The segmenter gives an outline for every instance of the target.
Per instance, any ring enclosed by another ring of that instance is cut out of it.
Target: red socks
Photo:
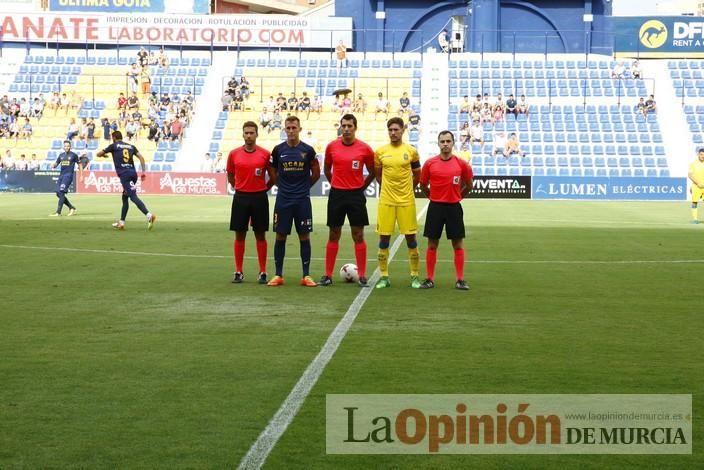
[[[366,277],[367,248],[367,245],[365,241],[354,244],[355,257],[358,269],[358,273],[359,277]]]
[[[456,280],[464,280],[464,273],[465,251],[463,248],[461,248],[454,250],[454,262],[456,274]]]
[[[267,252],[267,240],[256,240],[256,248],[258,257],[259,269],[260,272],[266,272]]]
[[[339,241],[328,241],[326,245],[325,270],[325,275],[332,278],[332,272],[334,268],[339,249]]]
[[[235,240],[233,248],[235,260],[235,268],[236,272],[243,272],[243,263],[245,248],[245,241]]]
[[[434,281],[435,273],[435,268],[437,260],[437,249],[428,247],[426,254],[426,268],[427,278]]]

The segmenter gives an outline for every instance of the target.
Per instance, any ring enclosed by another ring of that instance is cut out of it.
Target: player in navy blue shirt
[[[141,176],[142,181],[146,176],[146,166],[144,158],[134,145],[122,141],[122,135],[120,131],[115,131],[111,133],[112,143],[104,149],[97,152],[96,157],[105,157],[111,153],[116,172],[120,180],[123,187],[122,200],[122,207],[120,219],[112,225],[116,229],[124,231],[125,221],[129,207],[129,200],[131,200],[147,218],[147,228],[151,230],[156,220],[156,216],[148,210],[137,194],[137,190],[136,183],[138,178],[134,160],[135,156],[140,162],[142,171]]]
[[[310,188],[320,177],[320,165],[316,157],[316,152],[314,148],[300,140],[299,136],[301,131],[300,120],[295,116],[290,116],[285,119],[285,129],[287,140],[276,146],[271,153],[270,164],[273,171],[274,181],[278,188],[274,211],[273,228],[276,233],[274,252],[276,275],[267,285],[278,286],[284,284],[283,273],[283,263],[285,255],[286,240],[294,222],[299,237],[303,274],[300,284],[309,287],[316,287],[316,283],[309,275],[311,252],[310,233],[312,229],[312,210],[310,198]]]
[[[49,216],[56,217],[61,216],[61,214],[64,204],[69,208],[68,216],[72,216],[76,213],[76,209],[68,199],[66,195],[69,190],[74,177],[76,165],[79,159],[78,155],[71,150],[71,143],[68,139],[63,142],[64,152],[60,153],[52,167],[53,168],[60,166],[60,174],[58,178],[55,191],[58,198],[58,204],[56,212]],[[83,169],[79,167],[79,171],[82,173]]]

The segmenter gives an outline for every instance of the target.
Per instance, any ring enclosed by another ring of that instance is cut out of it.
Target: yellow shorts
[[[693,203],[697,203],[703,196],[704,198],[704,189],[701,189],[695,185],[694,184],[691,188],[691,202]]]
[[[416,209],[415,204],[407,206],[394,206],[381,203],[378,204],[377,225],[377,233],[380,235],[393,235],[398,221],[399,232],[404,235],[411,234],[416,234],[417,230],[417,226]]]

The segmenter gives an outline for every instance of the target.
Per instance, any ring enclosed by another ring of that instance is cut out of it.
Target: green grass
[[[121,204],[117,196],[73,196],[80,214],[73,218],[47,219],[56,205],[53,195],[0,195],[0,284],[3,288],[0,316],[0,468],[233,468],[271,418],[358,293],[359,287],[337,283],[330,289],[305,289],[296,285],[300,272],[296,236],[289,238],[286,263],[287,285],[276,289],[257,285],[254,242],[248,238],[245,285],[232,285],[232,235],[228,230],[230,198],[210,197],[145,197],[146,204],[160,216],[154,232],[147,232],[141,214],[132,206],[125,232],[110,229]],[[622,203],[547,201],[469,201],[465,210],[468,227],[466,276],[473,288],[470,292],[455,291],[449,241],[441,240],[435,291],[418,291],[408,288],[405,248],[400,249],[391,265],[392,289],[373,292],[313,391],[267,461],[266,468],[692,468],[704,466],[698,439],[704,427],[695,421],[692,456],[446,456],[338,456],[325,454],[325,395],[329,393],[694,393],[694,416],[702,412],[702,320],[697,273],[704,259],[699,249],[703,228],[689,225],[687,203]],[[325,199],[314,200],[313,275],[322,275],[326,229],[324,225]],[[349,233],[344,233],[337,265],[354,260]],[[375,234],[367,230],[370,258],[375,257]],[[651,263],[612,263],[635,260],[662,261]],[[370,217],[375,218],[375,202],[370,201]],[[155,253],[189,256],[151,256]]]

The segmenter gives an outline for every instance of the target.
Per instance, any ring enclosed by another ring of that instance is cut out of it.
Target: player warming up
[[[77,154],[71,150],[71,142],[66,139],[63,143],[64,151],[59,155],[52,167],[54,169],[60,166],[60,174],[56,186],[56,195],[58,199],[58,205],[55,213],[50,214],[51,217],[57,217],[61,216],[62,211],[64,204],[69,208],[68,216],[73,216],[76,212],[76,207],[72,205],[67,196],[69,189],[74,177],[76,164],[78,163],[79,158]],[[82,177],[83,168],[80,165],[79,170]]]
[[[692,224],[698,224],[701,222],[698,218],[698,203],[704,194],[704,147],[700,147],[697,152],[697,158],[690,165],[688,175],[693,184],[691,188],[691,202]]]
[[[146,217],[148,230],[152,229],[156,221],[156,217],[153,213],[149,212],[142,200],[137,195],[137,173],[134,162],[135,156],[139,159],[142,171],[141,177],[142,181],[146,176],[145,170],[146,166],[144,158],[134,145],[122,141],[122,135],[120,131],[115,131],[111,133],[112,143],[104,149],[97,152],[96,157],[102,158],[111,153],[116,173],[120,180],[123,187],[122,200],[122,208],[120,218],[112,227],[118,230],[124,230],[126,217],[129,209],[129,201],[132,201]]]
[[[244,145],[231,151],[227,161],[227,178],[229,183],[235,190],[232,202],[230,225],[230,230],[235,231],[235,239],[233,245],[235,264],[235,271],[232,283],[240,283],[244,281],[243,264],[247,232],[250,220],[256,241],[256,247],[259,265],[258,284],[267,284],[266,264],[267,254],[266,232],[269,228],[269,205],[267,192],[273,184],[273,171],[269,165],[270,152],[256,144],[258,133],[258,125],[250,120],[243,124],[243,133]]]
[[[380,194],[378,206],[377,229],[379,236],[378,260],[381,277],[375,288],[386,288],[391,286],[389,278],[388,265],[390,237],[394,232],[397,221],[400,233],[405,236],[408,252],[412,288],[419,288],[421,284],[418,278],[419,264],[419,252],[416,238],[417,224],[414,188],[417,184],[421,168],[418,153],[414,147],[403,142],[402,138],[405,128],[403,119],[396,117],[387,120],[389,143],[376,150],[374,162],[376,177],[380,185]]]
[[[464,268],[465,254],[463,243],[465,236],[465,230],[461,200],[471,191],[473,179],[473,173],[469,164],[464,160],[453,155],[454,135],[446,129],[438,134],[438,143],[440,154],[431,158],[425,162],[422,168],[419,182],[421,190],[427,195],[430,200],[423,235],[429,240],[426,255],[426,268],[427,276],[420,288],[425,289],[434,288],[435,269],[439,242],[444,226],[447,238],[451,240],[454,253],[454,263],[456,275],[455,288],[462,290],[468,290],[469,286],[464,279]]]
[[[312,229],[312,210],[310,198],[310,188],[320,178],[320,167],[314,148],[300,140],[300,120],[295,116],[290,116],[285,119],[285,129],[287,140],[276,146],[271,153],[270,164],[273,171],[274,183],[278,186],[273,219],[273,229],[276,234],[274,253],[276,275],[268,282],[268,286],[279,286],[284,284],[283,269],[287,236],[291,233],[291,228],[294,223],[299,237],[303,276],[300,282],[301,286],[314,287],[318,285],[310,276],[311,245],[310,236]]]
[[[357,120],[353,114],[346,114],[340,119],[341,139],[336,139],[328,144],[325,151],[324,172],[331,185],[327,206],[327,225],[329,229],[329,238],[326,246],[325,273],[317,285],[332,286],[332,276],[339,248],[339,241],[346,216],[350,225],[359,277],[358,284],[362,287],[367,287],[366,270],[367,247],[364,237],[364,228],[369,222],[364,191],[374,178],[374,152],[368,144],[356,138]],[[366,166],[369,175],[365,178],[363,173]]]

